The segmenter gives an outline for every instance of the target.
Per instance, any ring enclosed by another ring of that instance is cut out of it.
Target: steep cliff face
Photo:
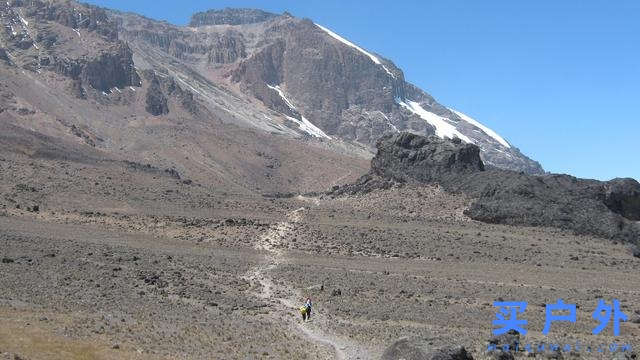
[[[131,49],[125,43],[118,40],[116,24],[109,19],[105,10],[93,6],[61,1],[13,1],[0,5],[0,14],[5,30],[0,36],[1,43],[13,64],[28,70],[38,72],[50,70],[71,78],[74,84],[72,88],[82,97],[85,91],[80,91],[82,87],[90,87],[102,93],[116,87],[140,86],[140,79],[134,68]]]
[[[80,80],[82,84],[90,86],[94,89],[105,92],[115,88],[123,88],[129,86],[140,86],[140,80],[139,76],[135,70],[132,58],[132,52],[127,45],[122,42],[117,42],[116,44],[107,48],[92,58],[69,59],[67,58],[58,59],[50,66],[56,71],[75,80]]]
[[[402,86],[402,73],[394,68],[395,74],[391,75],[381,66],[371,66],[371,59],[366,55],[349,47],[343,46],[339,41],[327,38],[327,33],[310,21],[291,18],[283,18],[275,22],[264,31],[272,40],[270,44],[261,48],[240,64],[233,74],[231,79],[242,84],[246,89],[262,98],[269,98],[263,94],[269,91],[269,86],[279,85],[286,93],[287,97],[310,119],[327,133],[349,135],[349,126],[343,120],[343,114],[356,118],[363,115],[361,110],[391,114],[394,110],[394,97],[397,91],[395,86]],[[389,121],[386,126],[387,130],[393,129],[393,124]]]

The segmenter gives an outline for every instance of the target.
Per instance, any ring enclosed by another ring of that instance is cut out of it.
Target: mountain
[[[307,19],[250,9],[213,10],[194,15],[189,28],[66,0],[11,0],[0,2],[0,168],[0,358],[25,359],[367,359],[426,358],[430,359],[519,358],[526,354],[513,350],[521,335],[514,331],[490,339],[496,299],[546,305],[559,299],[576,306],[577,319],[589,319],[599,299],[616,300],[630,321],[620,323],[619,344],[632,344],[640,321],[636,288],[640,280],[640,184],[627,178],[600,182],[546,174],[505,139],[476,120],[438,103],[433,97],[404,80],[403,72],[388,60]],[[604,335],[593,335],[590,322],[572,324],[571,343],[600,344]],[[530,340],[538,339],[546,307],[533,305],[517,317],[529,319]],[[535,346],[537,358],[583,358],[580,350],[561,352]],[[301,322],[299,308],[307,298],[313,299],[312,321]],[[555,342],[567,332],[554,324],[549,339]],[[636,353],[620,351],[616,356],[634,358]],[[502,351],[487,353],[493,343]]]
[[[366,171],[366,162],[372,157],[376,140],[386,134],[408,131],[424,135],[459,138],[479,146],[486,165],[538,174],[543,173],[541,166],[491,130],[463,114],[443,106],[430,95],[405,80],[402,70],[385,58],[365,50],[311,20],[250,9],[223,9],[194,14],[188,28],[135,15],[69,1],[13,0],[0,5],[0,17],[3,27],[0,37],[0,70],[3,78],[1,107],[2,127],[13,141],[40,147],[28,152],[51,152],[62,144],[79,154],[95,152],[102,157],[140,162],[192,175],[238,191],[276,192],[318,190],[355,178]],[[36,143],[29,139],[34,136],[46,139]],[[324,178],[317,174],[336,174]]]

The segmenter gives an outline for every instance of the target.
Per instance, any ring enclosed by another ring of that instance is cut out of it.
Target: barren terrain
[[[629,321],[621,324],[621,336],[613,338],[610,326],[597,337],[590,333],[597,323],[590,317],[599,299],[619,299],[631,321],[639,318],[640,260],[632,256],[627,245],[553,229],[482,224],[465,217],[462,212],[470,202],[461,195],[453,196],[434,186],[403,186],[355,196],[299,196],[277,199],[256,195],[208,192],[205,186],[185,185],[173,178],[128,168],[94,165],[77,172],[78,163],[57,161],[55,169],[76,169],[72,177],[63,170],[34,175],[34,168],[47,166],[47,161],[7,155],[2,162],[0,208],[0,286],[3,290],[0,299],[0,354],[30,359],[139,358],[211,358],[378,359],[389,345],[404,337],[426,339],[435,348],[462,344],[476,358],[484,358],[496,310],[491,304],[498,299],[527,301],[528,334],[522,341],[593,344],[638,343],[640,324]],[[559,300],[578,304],[577,324],[554,323],[550,337],[543,337],[544,305]],[[302,324],[297,309],[308,295],[314,300],[313,321]],[[582,353],[583,359],[600,356]]]

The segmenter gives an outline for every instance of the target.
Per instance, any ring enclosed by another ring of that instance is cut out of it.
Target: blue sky
[[[314,1],[284,0],[256,1],[244,0],[224,1],[90,0],[94,4],[138,13],[177,24],[186,24],[192,12],[214,8],[233,7],[251,7],[279,13],[286,10],[299,17],[307,17],[365,48],[389,58],[404,71],[406,78],[431,94],[442,103],[468,114],[496,131],[531,157],[541,162],[546,170],[591,178],[640,177],[640,1],[631,0],[497,1],[360,1],[330,0]]]

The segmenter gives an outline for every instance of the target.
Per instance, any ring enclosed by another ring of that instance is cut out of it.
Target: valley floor
[[[2,172],[0,210],[0,358],[49,359],[253,359],[262,358],[285,359],[380,359],[385,349],[402,337],[421,339],[435,348],[462,344],[477,359],[487,358],[486,349],[496,311],[492,303],[498,299],[529,302],[526,311],[519,317],[529,320],[524,343],[592,344],[626,343],[640,347],[640,260],[631,256],[626,245],[552,229],[515,227],[484,224],[469,220],[462,213],[469,201],[432,187],[404,187],[358,196],[273,199],[241,194],[208,194],[205,188],[180,186],[170,179],[153,178],[144,186],[113,178],[107,187],[136,193],[124,199],[71,182],[67,191],[83,195],[81,201],[35,185],[33,191],[10,172]],[[621,324],[621,336],[613,337],[611,324],[599,335],[590,334],[597,322],[590,317],[599,299],[618,299],[631,320]],[[578,305],[576,324],[554,322],[549,337],[543,336],[545,304],[560,300]],[[307,296],[314,300],[313,320],[303,324],[297,309]],[[572,358],[612,358],[612,353],[587,354],[583,351]],[[162,192],[162,187],[179,186],[179,192]],[[33,203],[47,204],[33,212]]]

